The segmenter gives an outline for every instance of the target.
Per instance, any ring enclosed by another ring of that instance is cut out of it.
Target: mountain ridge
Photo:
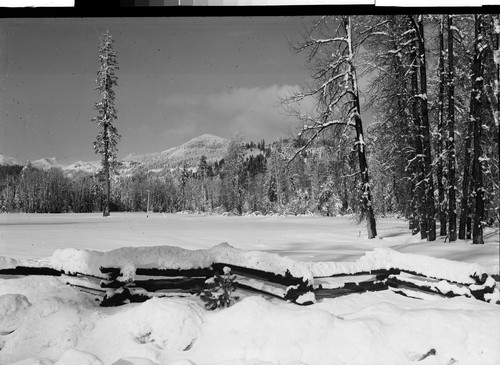
[[[175,168],[185,164],[190,167],[196,167],[202,155],[207,156],[207,162],[213,162],[221,160],[224,157],[230,140],[210,134],[204,134],[193,138],[182,144],[159,152],[140,154],[130,153],[119,161],[127,167],[134,165],[139,165],[144,169],[153,169],[163,167]],[[93,173],[97,172],[100,167],[100,161],[78,161],[68,164],[63,164],[57,161],[55,157],[37,159],[30,162],[32,166],[42,169],[47,170],[53,167],[62,169],[67,172],[82,171]],[[0,154],[0,165],[18,165],[25,166],[28,162],[24,163],[20,163],[17,159]]]
[[[6,156],[0,153],[0,165],[6,166],[19,165],[20,165],[19,161],[15,158]]]

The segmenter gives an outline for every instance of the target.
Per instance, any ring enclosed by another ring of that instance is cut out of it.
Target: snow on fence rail
[[[177,247],[163,246],[122,248],[107,252],[68,249],[58,250],[47,259],[17,261],[12,259],[0,257],[0,275],[62,275],[67,283],[99,297],[103,306],[119,305],[131,301],[144,301],[155,296],[187,296],[197,294],[205,285],[205,281],[213,276],[215,272],[222,274],[226,266],[237,276],[236,283],[240,288],[263,293],[301,304],[309,304],[320,298],[330,298],[348,294],[381,290],[392,290],[397,293],[416,298],[423,298],[428,294],[450,297],[463,296],[500,304],[499,283],[479,265],[434,258],[412,254],[403,254],[387,248],[377,248],[354,262],[299,262],[274,254],[256,251],[243,251],[224,243],[205,250],[187,250]]]

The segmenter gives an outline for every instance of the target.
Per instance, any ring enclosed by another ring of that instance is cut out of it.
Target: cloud
[[[208,133],[217,134],[223,137],[229,137],[238,134],[246,140],[259,140],[263,138],[270,141],[282,136],[288,136],[292,132],[297,131],[298,121],[287,115],[281,105],[281,100],[300,88],[296,85],[273,85],[268,87],[242,88],[228,90],[220,93],[202,94],[172,94],[160,101],[163,116],[169,128],[165,132],[166,136],[176,135],[181,138],[180,134],[188,133],[195,134]]]

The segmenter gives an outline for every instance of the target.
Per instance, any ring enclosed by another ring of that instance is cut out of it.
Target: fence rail
[[[142,302],[153,297],[192,296],[204,289],[206,280],[214,276],[216,272],[222,275],[226,266],[237,276],[235,282],[239,288],[272,296],[303,305],[311,304],[310,296],[303,295],[312,293],[316,299],[333,298],[345,295],[374,291],[387,290],[413,298],[425,299],[426,295],[436,295],[442,297],[450,297],[463,296],[483,301],[499,303],[498,299],[491,299],[488,295],[497,290],[500,284],[487,274],[471,275],[475,283],[461,283],[436,277],[432,277],[402,268],[367,270],[351,273],[339,273],[329,276],[314,277],[313,286],[301,277],[294,277],[288,270],[284,275],[220,262],[204,268],[188,269],[136,268],[133,280],[120,280],[121,269],[117,267],[100,267],[102,276],[98,276],[81,273],[67,272],[48,267],[38,267],[18,266],[14,268],[0,269],[0,275],[15,275],[19,276],[36,275],[60,276],[65,283],[97,297],[101,306],[116,306],[131,302]]]

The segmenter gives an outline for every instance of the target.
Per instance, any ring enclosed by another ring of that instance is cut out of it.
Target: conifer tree
[[[100,36],[99,55],[99,69],[97,73],[96,88],[100,94],[100,100],[96,102],[94,107],[99,114],[92,119],[96,123],[101,130],[94,141],[94,151],[102,156],[102,164],[105,182],[104,193],[105,191],[105,205],[103,211],[103,216],[109,216],[110,204],[110,169],[113,169],[116,164],[117,145],[120,138],[114,123],[117,118],[117,112],[115,106],[115,97],[114,86],[117,86],[117,79],[116,72],[118,69],[117,57],[113,47],[113,40],[108,31]]]

